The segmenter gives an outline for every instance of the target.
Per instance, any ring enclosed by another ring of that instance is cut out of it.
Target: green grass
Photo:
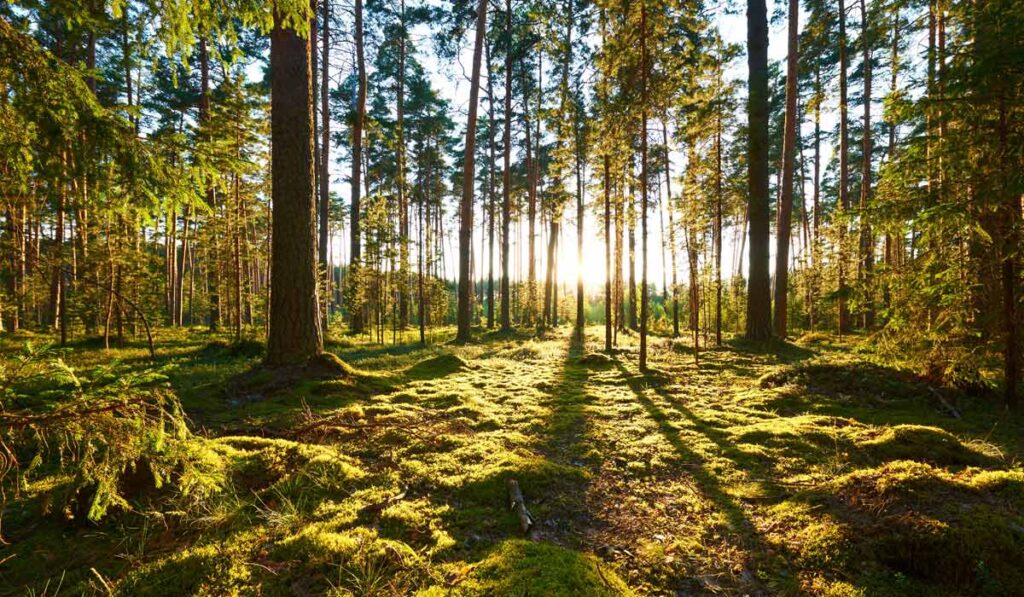
[[[195,431],[190,450],[219,476],[219,491],[200,497],[174,495],[176,478],[160,496],[139,495],[98,522],[69,521],[51,506],[64,480],[54,467],[41,466],[7,502],[3,531],[10,544],[0,548],[0,594],[79,594],[170,595],[280,594],[441,595],[675,594],[976,595],[1024,594],[1024,472],[1020,467],[1023,420],[1002,412],[995,397],[949,395],[963,416],[953,419],[917,377],[830,338],[814,336],[765,348],[736,341],[701,351],[699,367],[686,340],[651,338],[651,373],[637,371],[634,335],[621,335],[622,351],[603,357],[603,329],[594,327],[580,344],[563,328],[544,335],[479,333],[475,344],[375,345],[347,335],[326,347],[348,365],[335,378],[279,379],[258,368],[263,346],[195,331],[160,331],[155,362],[141,343],[105,351],[100,343],[82,342],[60,356],[84,387],[99,387],[125,377],[159,374],[180,401]],[[13,383],[18,408],[39,408],[60,400],[68,379],[27,375]],[[525,541],[507,504],[505,480],[517,479],[538,527],[539,542]],[[3,339],[4,366],[10,370],[21,337]]]

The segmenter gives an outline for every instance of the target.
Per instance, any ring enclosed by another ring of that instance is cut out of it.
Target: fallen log
[[[521,530],[523,535],[535,541],[539,539],[534,519],[527,509],[523,495],[517,481],[511,477],[506,480],[506,486],[508,493],[510,509],[515,512],[519,520]]]

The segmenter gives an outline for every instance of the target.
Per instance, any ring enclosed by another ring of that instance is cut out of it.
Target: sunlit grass
[[[260,362],[260,344],[241,345],[205,332],[161,332],[155,362],[142,344],[104,350],[101,345],[78,346],[61,355],[84,384],[155,369],[165,374],[196,429],[206,432],[201,452],[220,463],[226,476],[222,491],[177,511],[166,501],[138,502],[94,525],[68,524],[58,513],[40,514],[61,486],[60,478],[39,470],[4,515],[10,546],[0,549],[1,584],[40,593],[62,581],[65,592],[103,592],[101,577],[121,594],[335,593],[340,594],[528,594],[713,593],[921,594],[934,592],[1007,594],[1024,588],[1024,476],[1019,467],[1021,420],[999,414],[986,398],[963,398],[961,420],[950,417],[912,375],[866,360],[830,339],[814,337],[765,349],[736,341],[702,351],[698,366],[685,339],[652,338],[651,373],[641,375],[636,365],[636,335],[619,334],[620,350],[609,357],[592,356],[603,348],[603,328],[591,327],[582,343],[572,342],[568,329],[505,336],[475,329],[475,344],[371,344],[366,338],[337,334],[327,348],[352,366],[352,374],[336,379],[311,379],[281,387],[257,378],[265,392],[238,392],[238,382]],[[517,478],[538,526],[539,544],[522,541],[517,518],[506,508],[505,480]],[[7,356],[23,338],[3,341]]]

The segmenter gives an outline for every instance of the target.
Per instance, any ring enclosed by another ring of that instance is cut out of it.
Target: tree
[[[746,338],[753,340],[765,341],[771,337],[771,314],[769,268],[769,226],[768,111],[767,8],[764,0],[747,0],[748,98],[748,143],[747,150],[748,172],[749,250],[749,277],[747,303]]]
[[[799,6],[798,0],[788,0],[788,50],[787,63],[782,175],[782,187],[779,195],[780,203],[778,208],[775,277],[775,295],[774,326],[775,334],[780,338],[787,338],[787,309],[789,256],[791,221],[795,167],[796,137],[798,125],[797,104],[797,90],[799,50],[798,20]]]
[[[355,111],[353,115],[352,138],[351,180],[350,273],[357,277],[361,262],[361,228],[360,224],[361,210],[360,197],[363,154],[362,150],[363,138],[363,127],[366,111],[366,90],[367,82],[364,51],[363,14],[363,0],[355,0],[354,32],[356,48],[357,94]],[[353,333],[361,333],[363,329],[363,310],[356,308],[350,314],[350,325]]]
[[[317,288],[315,226],[316,207],[314,181],[312,107],[312,74],[310,68],[310,39],[301,37],[294,20],[275,12],[271,43],[271,124],[273,211],[270,318],[266,361],[269,366],[300,364],[323,351],[322,335]]]
[[[330,298],[331,276],[328,259],[330,231],[330,149],[331,137],[330,130],[331,116],[329,104],[330,74],[330,40],[331,0],[320,0],[322,4],[322,25],[321,29],[322,47],[322,77],[320,93],[321,103],[321,117],[322,137],[320,147],[319,195],[318,218],[319,229],[318,248],[319,264],[323,277],[321,281],[322,313],[322,331],[327,334],[330,310]]]
[[[472,238],[473,216],[475,137],[480,81],[481,62],[486,25],[487,0],[480,0],[477,10],[469,109],[466,130],[466,135],[462,182],[462,194],[459,219],[460,223],[459,234],[459,275],[456,342],[465,343],[470,340],[471,312],[470,297],[472,290],[472,281],[470,275],[470,254]]]
[[[511,322],[510,311],[512,298],[510,288],[510,234],[511,212],[511,138],[513,75],[512,70],[513,62],[512,0],[505,0],[505,61],[503,143],[502,214],[501,227],[501,278],[500,285],[501,303],[500,322],[502,332],[511,331]]]

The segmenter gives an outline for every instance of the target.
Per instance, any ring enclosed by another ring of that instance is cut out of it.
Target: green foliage
[[[59,477],[59,484],[46,490],[55,497],[43,501],[40,514],[52,514],[70,521],[100,521],[113,510],[130,511],[135,507],[128,501],[173,487],[173,499],[183,508],[223,489],[223,464],[189,433],[179,401],[169,390],[166,376],[156,370],[138,370],[121,377],[109,377],[100,369],[89,379],[48,350],[36,350],[27,345],[23,355],[14,360],[17,378],[6,378],[0,402],[0,447],[6,462],[0,482],[4,498],[24,492],[34,496],[38,482]],[[37,391],[42,387],[55,388],[51,391]]]

